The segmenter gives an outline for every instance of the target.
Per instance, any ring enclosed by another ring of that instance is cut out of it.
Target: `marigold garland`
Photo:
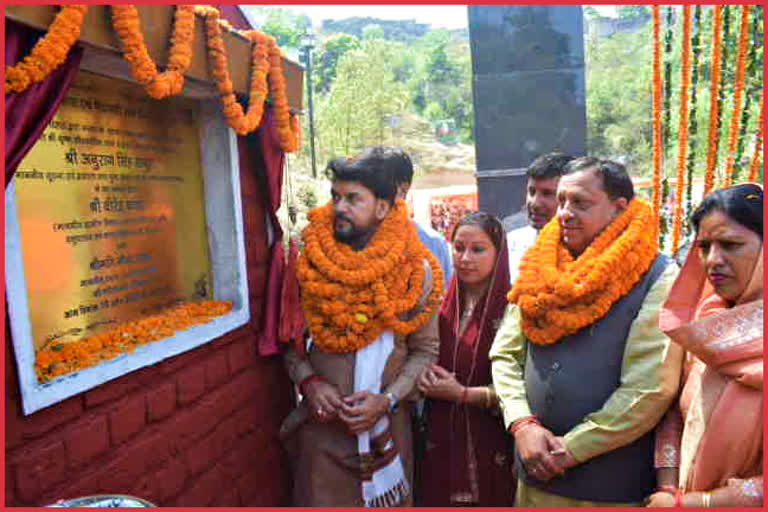
[[[73,44],[79,39],[81,28],[87,9],[88,5],[62,5],[60,10],[56,15],[45,36],[38,40],[29,55],[25,56],[21,62],[5,68],[5,94],[22,92],[34,83],[42,81],[55,69],[64,62]]]
[[[52,343],[37,351],[35,357],[35,370],[39,381],[44,382],[57,376],[66,374],[95,365],[124,353],[132,352],[136,347],[171,336],[176,332],[198,324],[206,323],[215,317],[228,313],[232,308],[232,302],[226,301],[207,300],[181,304],[160,312],[75,341],[63,343]]]
[[[688,89],[690,84],[691,52],[691,12],[690,5],[683,5],[683,28],[682,39],[680,101],[680,109],[678,133],[678,156],[676,166],[676,175],[675,208],[673,221],[672,242],[671,250],[674,254],[679,248],[683,215],[683,198],[685,175],[685,168],[688,145]]]
[[[749,17],[750,5],[741,5],[741,19],[738,46],[736,76],[734,85],[733,102],[733,110],[729,129],[727,155],[726,166],[723,185],[726,187],[732,185],[736,146],[742,107],[742,96],[745,79],[745,69],[746,55],[749,38]]]
[[[250,133],[260,125],[263,115],[268,88],[272,98],[276,122],[276,130],[280,146],[287,152],[297,151],[299,145],[299,124],[291,115],[285,90],[286,86],[282,63],[282,55],[274,37],[256,30],[245,31],[240,33],[253,41],[251,78],[247,113],[244,112],[235,95],[227,66],[227,56],[218,9],[208,6],[197,6],[197,12],[205,17],[206,39],[213,76],[221,97],[224,115],[229,125],[240,135]]]
[[[156,65],[150,56],[145,43],[138,12],[134,6],[129,4],[111,6],[113,26],[122,44],[124,57],[130,64],[133,77],[142,85],[150,96],[156,99],[160,99],[179,94],[184,85],[184,73],[188,70],[192,60],[195,20],[194,5],[175,5],[174,24],[171,39],[172,44],[169,54],[167,70],[159,74]]]
[[[660,223],[661,213],[661,184],[662,162],[662,136],[661,113],[662,102],[661,75],[660,10],[658,5],[651,6],[652,14],[652,29],[653,45],[652,68],[652,129],[653,139],[652,143],[653,177],[652,206],[656,219],[656,223]]]
[[[720,103],[719,98],[720,90],[721,62],[720,64],[721,54],[722,34],[721,30],[723,5],[715,5],[713,11],[712,36],[712,42],[710,60],[710,96],[709,119],[708,141],[703,197],[707,195],[714,187],[715,170],[717,162],[719,135],[719,109]]]
[[[759,118],[757,125],[756,139],[752,158],[749,171],[748,180],[750,182],[756,182],[758,177],[758,169],[760,160],[763,153],[763,106],[764,108],[763,99],[763,94],[760,90],[759,110],[758,108]]]
[[[442,297],[443,287],[442,271],[435,257],[419,240],[415,227],[408,217],[407,208],[403,200],[398,199],[365,248],[355,252],[350,246],[336,241],[333,234],[333,205],[329,203],[309,211],[309,224],[302,233],[304,248],[297,263],[297,272],[302,294],[302,305],[314,343],[325,351],[337,353],[353,352],[373,342],[384,330],[391,329],[397,334],[407,334],[421,327],[438,308]],[[432,271],[432,288],[425,303],[415,315],[411,314],[419,304],[426,272],[424,260],[428,261]]]
[[[687,168],[685,192],[687,217],[689,220],[693,212],[693,183],[694,169],[696,161],[697,137],[696,138],[698,128],[697,117],[697,94],[699,70],[700,41],[701,31],[701,5],[696,5],[694,9],[694,19],[692,43],[692,57],[691,77],[690,100],[691,105],[689,118],[688,135],[689,145],[687,159]],[[690,234],[691,224],[687,221],[685,224],[685,234],[686,238]]]
[[[519,277],[507,296],[508,302],[519,305],[522,315],[522,329],[528,340],[536,344],[549,345],[593,323],[604,316],[615,302],[628,293],[649,269],[658,252],[657,230],[648,228],[653,222],[653,213],[649,203],[637,197],[629,203],[626,210],[616,217],[575,261],[561,240],[559,222],[550,222],[542,229],[534,245],[524,255],[521,261]]]

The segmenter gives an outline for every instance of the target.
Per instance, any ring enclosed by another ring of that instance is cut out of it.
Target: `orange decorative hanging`
[[[718,100],[721,71],[722,17],[722,5],[715,5],[714,8],[712,30],[712,42],[710,64],[710,96],[708,144],[703,196],[706,196],[714,187],[715,167],[716,169],[719,136],[718,125],[719,110],[718,107]]]
[[[282,149],[287,152],[296,151],[299,146],[299,123],[293,121],[285,91],[286,87],[282,63],[282,54],[273,37],[257,30],[238,32],[253,41],[251,77],[248,110],[244,113],[242,107],[237,101],[227,67],[227,56],[222,34],[222,28],[233,31],[232,27],[222,26],[218,9],[210,6],[196,6],[197,13],[205,17],[206,35],[212,73],[220,93],[225,118],[230,126],[240,135],[250,133],[260,125],[264,110],[264,103],[267,97],[268,83],[274,107],[278,138]]]
[[[763,105],[763,94],[761,90],[760,94],[759,111],[759,119],[757,125],[757,131],[754,149],[749,171],[748,180],[750,182],[757,182],[758,170],[760,160],[763,153]]]
[[[735,160],[735,154],[742,107],[742,97],[745,79],[745,68],[747,48],[749,40],[749,17],[750,5],[741,5],[741,17],[740,32],[738,44],[738,50],[736,74],[734,86],[733,103],[733,110],[730,123],[728,139],[727,158],[723,185],[727,187],[731,185]]]
[[[661,83],[662,77],[661,71],[660,10],[659,5],[652,5],[653,35],[652,86],[652,127],[653,139],[652,146],[653,180],[652,205],[654,215],[658,224],[660,214],[661,202],[662,145],[662,130],[661,119],[662,97]]]
[[[45,382],[57,376],[69,373],[98,364],[103,361],[111,359],[123,353],[130,353],[138,346],[146,344],[172,336],[177,332],[199,324],[207,323],[215,317],[227,314],[232,310],[232,301],[203,300],[184,303],[171,307],[152,315],[133,321],[122,323],[111,329],[68,342],[52,342],[35,352],[35,369],[39,382]]]
[[[680,109],[678,133],[678,154],[676,166],[675,208],[674,213],[671,250],[674,254],[678,250],[680,243],[683,214],[683,200],[685,172],[688,144],[688,92],[690,84],[691,32],[691,10],[690,5],[683,5],[683,22],[681,68],[680,101]]]
[[[189,68],[192,59],[195,21],[194,5],[177,5],[174,17],[174,24],[168,61],[167,70],[158,74],[156,63],[152,60],[145,44],[138,12],[133,5],[111,5],[113,26],[122,43],[124,57],[130,64],[133,77],[142,85],[150,96],[156,99],[160,99],[180,94],[184,83],[184,74]]]
[[[29,54],[20,62],[12,66],[5,66],[5,94],[22,92],[34,83],[42,81],[55,69],[64,62],[73,44],[79,39],[82,24],[88,5],[62,5],[60,10],[56,15],[45,36],[39,39]]]

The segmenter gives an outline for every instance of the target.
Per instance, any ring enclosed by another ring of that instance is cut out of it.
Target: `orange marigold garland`
[[[156,99],[160,99],[179,94],[184,85],[184,73],[188,70],[191,63],[195,20],[194,5],[177,5],[174,17],[174,25],[171,40],[172,44],[169,54],[167,70],[159,74],[156,65],[150,56],[145,43],[138,12],[134,6],[129,4],[121,5],[111,5],[113,26],[122,43],[124,57],[130,64],[133,77],[142,85],[150,96]]]
[[[191,326],[208,322],[213,318],[228,313],[232,308],[232,302],[226,301],[207,300],[181,304],[147,317],[120,325],[112,329],[79,339],[72,342],[53,342],[37,351],[35,357],[35,369],[39,382],[44,382],[57,376],[62,375],[95,365],[124,353],[132,352],[136,347],[171,336],[177,331],[186,329]]]
[[[652,87],[652,117],[653,143],[652,147],[653,169],[653,182],[652,205],[657,224],[661,214],[661,183],[662,161],[662,128],[661,119],[662,97],[661,83],[662,77],[661,72],[660,9],[658,5],[652,5],[653,28]]]
[[[681,65],[680,108],[678,134],[678,156],[676,166],[675,208],[674,212],[671,251],[676,252],[679,247],[682,229],[683,209],[683,199],[686,161],[688,146],[688,94],[690,82],[691,52],[691,12],[690,5],[683,5],[683,24]]]
[[[406,204],[398,199],[365,248],[359,251],[335,240],[333,232],[333,207],[331,203],[309,211],[309,224],[302,233],[304,248],[297,263],[297,274],[301,286],[302,304],[313,341],[324,351],[338,353],[353,352],[370,344],[385,330],[391,329],[397,334],[407,334],[421,327],[439,307],[443,290],[442,270],[435,257],[419,240],[415,227],[408,217]],[[428,261],[432,271],[432,288],[424,305],[419,308],[426,271],[423,260]]]
[[[741,15],[740,32],[738,46],[737,64],[733,98],[733,110],[729,129],[726,168],[724,178],[724,186],[731,186],[732,180],[735,159],[735,155],[742,105],[742,97],[745,79],[745,68],[747,48],[749,40],[749,17],[750,5],[741,5]]]
[[[713,13],[711,58],[710,59],[710,96],[708,142],[703,196],[707,195],[714,187],[714,180],[717,161],[719,134],[718,120],[719,116],[719,104],[718,100],[721,70],[721,54],[722,34],[721,30],[722,22],[722,5],[715,5]]]
[[[210,64],[221,98],[224,115],[229,125],[240,135],[247,134],[258,128],[262,119],[269,86],[274,106],[276,121],[276,129],[281,148],[288,153],[299,148],[299,124],[293,120],[285,91],[286,86],[282,64],[282,55],[274,37],[256,30],[239,32],[253,41],[251,79],[247,112],[244,112],[235,95],[227,66],[226,48],[222,36],[222,23],[219,17],[218,9],[208,6],[197,6],[197,12],[205,17],[206,35]]]
[[[521,261],[519,277],[507,296],[508,302],[517,304],[521,311],[523,332],[529,341],[543,345],[553,344],[565,336],[572,334],[602,318],[614,303],[629,292],[649,269],[658,252],[657,229],[647,229],[652,224],[654,215],[648,202],[636,197],[629,204],[626,210],[616,217],[575,261],[562,241],[559,223],[552,221],[542,229],[534,245],[524,255]]]
[[[756,139],[748,176],[748,182],[756,182],[758,177],[758,169],[760,160],[763,153],[763,94],[761,90],[760,95],[758,114],[759,112],[759,119],[757,125]]]
[[[79,39],[82,24],[88,5],[62,5],[60,10],[56,15],[45,36],[39,39],[29,54],[19,63],[5,68],[5,94],[22,92],[33,84],[43,80],[55,69],[64,62],[73,44]]]

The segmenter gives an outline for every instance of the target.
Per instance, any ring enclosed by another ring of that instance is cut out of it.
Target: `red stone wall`
[[[5,502],[6,506],[35,506],[90,494],[121,493],[138,496],[162,506],[276,506],[288,504],[290,480],[277,433],[280,423],[291,408],[290,382],[278,357],[264,358],[256,354],[256,334],[268,261],[261,178],[241,162],[241,184],[243,197],[252,323],[198,348],[124,376],[25,417],[22,412],[11,339],[6,325],[5,358],[6,417],[5,442],[6,465]]]

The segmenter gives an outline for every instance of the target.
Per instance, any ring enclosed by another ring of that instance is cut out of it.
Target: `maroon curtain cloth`
[[[283,170],[285,154],[280,146],[271,109],[267,109],[260,127],[257,131],[260,143],[262,156],[265,168],[267,194],[268,217],[273,229],[273,234],[267,283],[264,295],[264,306],[259,333],[258,350],[260,355],[271,355],[279,352],[278,332],[280,317],[281,294],[284,266],[283,232],[277,216],[277,211],[280,207]]]
[[[65,61],[44,80],[32,85],[24,91],[5,95],[5,185],[7,186],[19,164],[40,136],[54,115],[61,102],[66,95],[79,68],[83,52],[81,47],[76,45],[70,51]],[[5,66],[12,65],[22,60],[31,50],[43,33],[6,19],[5,24]]]
[[[258,354],[263,355],[272,355],[279,352],[278,331],[280,320],[281,293],[285,259],[283,244],[283,234],[277,215],[281,200],[281,192],[285,155],[279,144],[271,110],[266,108],[260,128],[257,131],[266,179],[266,189],[268,217],[273,230],[272,245],[270,249],[269,268],[263,301],[263,309],[258,330]],[[249,29],[253,28],[238,6],[232,5],[217,5],[222,18],[238,29]],[[248,152],[248,136],[237,138],[241,162],[244,158],[243,154]]]

